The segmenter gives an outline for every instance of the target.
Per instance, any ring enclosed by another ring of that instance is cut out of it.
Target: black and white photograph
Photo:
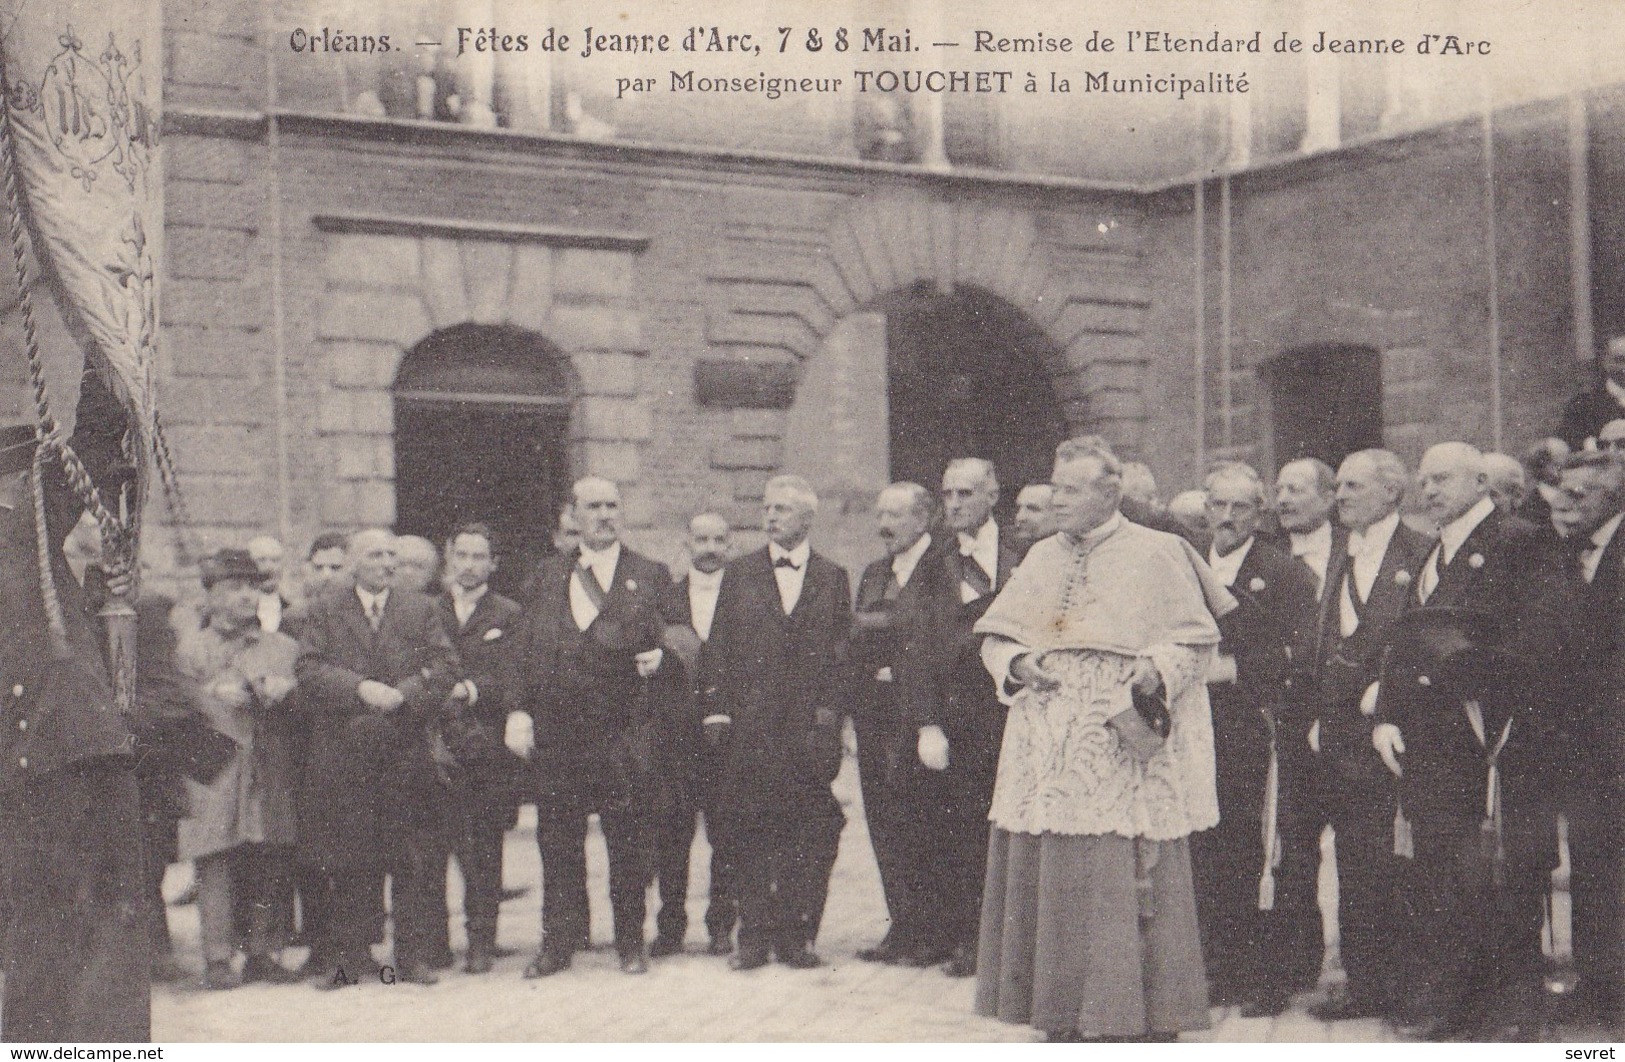
[[[0,1041],[37,1045],[524,1043],[1551,1043],[1610,1053],[1625,1033],[1625,7],[1610,0],[774,0],[0,0]]]

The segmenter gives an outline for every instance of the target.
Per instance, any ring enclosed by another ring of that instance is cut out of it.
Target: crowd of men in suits
[[[521,802],[537,806],[542,942],[524,977],[559,975],[590,942],[585,844],[595,814],[607,843],[615,951],[626,974],[685,949],[690,848],[701,820],[712,849],[706,949],[739,969],[821,966],[815,948],[844,817],[832,792],[850,719],[867,822],[891,924],[860,959],[974,974],[991,802],[1004,716],[972,630],[1033,542],[1050,535],[1046,484],[1023,487],[1009,528],[993,518],[1001,487],[989,461],[950,461],[936,493],[915,482],[889,485],[874,504],[881,555],[857,579],[811,546],[819,498],[804,478],[781,474],[765,486],[762,548],[736,556],[727,520],[702,512],[687,527],[688,570],[679,577],[623,542],[618,485],[591,475],[574,484],[556,544],[512,601],[489,588],[502,546],[485,524],[465,524],[436,545],[380,529],[318,537],[308,550],[302,603],[281,596],[282,547],[267,537],[203,563],[210,656],[154,639],[143,662],[142,709],[158,718],[200,706],[215,730],[241,728],[227,754],[255,766],[225,787],[194,747],[144,789],[185,787],[192,806],[148,813],[146,897],[155,963],[168,957],[160,881],[173,852],[162,830],[209,805],[227,826],[198,856],[205,928],[208,987],[303,977],[334,990],[378,975],[388,889],[396,980],[432,985],[452,963],[444,882],[453,857],[465,882],[466,972],[488,973],[497,958],[503,839]],[[1575,956],[1586,1006],[1617,1022],[1621,995],[1620,715],[1625,459],[1608,427],[1539,474],[1549,481],[1523,499],[1495,488],[1501,464],[1462,442],[1431,447],[1414,472],[1388,450],[1360,450],[1334,469],[1312,458],[1289,462],[1271,482],[1239,461],[1215,464],[1201,486],[1199,510],[1125,496],[1124,516],[1189,538],[1242,605],[1226,618],[1210,681],[1220,822],[1191,843],[1210,999],[1273,1015],[1321,979],[1323,931],[1316,898],[1324,827],[1334,830],[1344,989],[1312,1008],[1322,1018],[1387,1017],[1416,1037],[1525,1035],[1541,1021],[1542,941],[1561,816],[1567,823]],[[277,963],[264,909],[312,948],[301,971]],[[297,644],[284,674],[266,660],[271,636]],[[645,944],[646,896],[657,883],[656,937]],[[236,939],[252,943],[241,970],[230,961]]]

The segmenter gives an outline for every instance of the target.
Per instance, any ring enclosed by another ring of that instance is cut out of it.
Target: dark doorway
[[[891,477],[895,480],[912,480],[936,492],[948,460],[958,457],[979,457],[993,461],[1002,485],[998,517],[1003,523],[1013,512],[1015,495],[1024,484],[1049,481],[1055,446],[1065,436],[1065,424],[1051,386],[1047,361],[1055,350],[1046,335],[1014,307],[994,296],[974,288],[962,288],[948,296],[927,283],[887,297],[878,308],[886,312],[889,379],[888,393]]]
[[[1289,350],[1272,361],[1265,370],[1272,398],[1275,467],[1303,457],[1318,458],[1335,467],[1352,451],[1383,446],[1381,356],[1374,348],[1349,345],[1319,345]]]
[[[510,327],[462,325],[433,334],[407,354],[395,381],[397,532],[425,536],[443,548],[448,533],[460,523],[479,520],[493,527],[502,557],[492,584],[499,592],[512,593],[537,561],[552,549],[552,530],[568,484],[567,435],[572,377],[566,356],[540,336]]]

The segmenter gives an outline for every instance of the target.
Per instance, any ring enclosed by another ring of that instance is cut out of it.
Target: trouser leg
[[[781,865],[785,859],[783,832],[777,819],[764,816],[729,828],[730,845],[738,872],[737,882],[740,917],[739,944],[741,950],[757,947],[771,947],[781,934],[784,915],[780,908],[776,885]]]
[[[856,724],[860,788],[871,847],[877,864],[890,923],[887,939],[898,948],[912,948],[916,942],[915,916],[910,906],[912,900],[910,854],[908,848],[908,809],[896,784],[897,769],[888,756],[889,723],[886,719],[874,719],[871,715],[859,715]]]
[[[711,850],[709,865],[709,887],[705,922],[709,936],[713,939],[727,939],[731,937],[739,920],[738,871],[729,843],[723,817],[718,815],[712,807],[705,811],[705,831]]]
[[[1570,801],[1569,822],[1573,950],[1583,992],[1597,1003],[1612,1006],[1618,1013],[1625,990],[1625,908],[1622,903],[1625,880],[1625,827],[1616,797],[1599,785],[1598,791]]]
[[[1318,766],[1306,752],[1300,759],[1283,753],[1278,826],[1281,842],[1281,861],[1275,872],[1275,906],[1266,921],[1266,965],[1286,992],[1312,989],[1318,984],[1324,961],[1325,925],[1319,905],[1319,878],[1322,838],[1327,821]]]
[[[194,864],[197,881],[197,904],[199,911],[203,954],[207,962],[229,961],[235,953],[235,930],[233,876],[233,853],[225,850],[196,859]]]
[[[290,890],[290,859],[288,851],[280,846],[255,845],[239,847],[234,877],[234,887],[244,892],[250,901],[247,951],[250,956],[270,956],[279,951],[285,941],[286,918],[283,902]]]
[[[396,965],[404,967],[414,963],[432,964],[437,957],[440,936],[447,918],[443,885],[446,866],[445,848],[438,838],[408,836],[402,844],[391,867],[391,906],[394,922],[394,949]],[[433,886],[437,879],[443,883],[440,889]]]
[[[458,863],[464,883],[465,926],[470,946],[477,944],[489,947],[495,943],[500,904],[504,827],[496,812],[479,800],[465,800],[457,850]]]
[[[4,893],[11,905],[4,958],[4,993],[0,1005],[0,1038],[12,1042],[142,1042],[150,1039],[150,987],[147,919],[143,915],[142,889],[145,877],[139,798],[135,780],[126,760],[108,759],[74,765],[14,787],[0,803],[0,835],[4,844]]]
[[[150,956],[155,961],[173,954],[173,946],[162,889],[168,865],[167,858],[175,829],[175,822],[169,818],[149,817],[143,824],[144,877],[143,888],[143,902],[147,919]]]
[[[828,894],[831,873],[838,852],[839,838],[844,820],[838,804],[826,788],[803,802],[803,810],[784,827],[778,883],[783,914],[779,939],[785,947],[812,946],[818,935]]]
[[[1394,993],[1393,929],[1399,909],[1394,896],[1396,865],[1394,850],[1395,801],[1391,790],[1379,780],[1350,783],[1341,786],[1332,810],[1339,886],[1340,949],[1351,995],[1382,1009],[1392,1005]]]
[[[652,873],[652,845],[647,813],[639,807],[618,807],[600,812],[600,820],[608,850],[609,886],[616,949],[623,955],[639,951],[643,947],[647,889]]]
[[[697,809],[691,801],[678,798],[671,809],[661,814],[656,825],[655,868],[658,885],[660,907],[656,919],[658,937],[680,943],[686,936],[688,921],[686,907],[688,888],[690,854],[697,824]]]
[[[542,948],[568,955],[586,945],[590,923],[586,888],[585,841],[587,834],[587,813],[576,807],[551,802],[538,805],[537,839],[542,861],[543,885],[541,905]]]

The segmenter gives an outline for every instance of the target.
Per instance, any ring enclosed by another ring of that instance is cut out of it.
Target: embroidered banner
[[[158,319],[157,269],[163,236],[162,179],[158,141],[162,82],[160,4],[153,0],[0,0],[0,49],[25,213],[41,272],[86,360],[128,411],[142,451],[152,436]],[[51,404],[65,412],[78,395],[52,393]]]

